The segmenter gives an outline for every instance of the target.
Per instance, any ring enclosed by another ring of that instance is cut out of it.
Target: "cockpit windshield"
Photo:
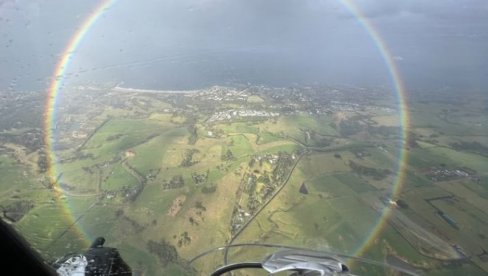
[[[97,236],[116,249],[135,275],[208,275],[219,267],[236,262],[272,260],[265,267],[278,271],[287,265],[338,269],[347,268],[356,275],[387,275],[396,272],[433,275],[485,275],[488,271],[488,2],[481,0],[455,1],[285,0],[202,0],[126,1],[122,0],[50,1],[5,0],[0,2],[0,215],[49,263],[88,249]],[[293,250],[295,263],[284,261],[281,249]],[[267,271],[244,270],[234,275],[266,275]],[[225,248],[199,258],[200,254],[218,247]],[[322,266],[312,261],[322,257]]]

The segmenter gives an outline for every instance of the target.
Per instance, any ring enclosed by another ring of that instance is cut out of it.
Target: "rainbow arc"
[[[58,62],[52,75],[52,79],[48,89],[48,94],[45,105],[44,119],[45,141],[48,154],[48,174],[51,182],[54,186],[54,190],[58,199],[63,195],[62,191],[57,180],[59,173],[57,166],[58,162],[54,149],[55,137],[55,126],[57,101],[62,91],[63,81],[70,63],[84,39],[100,17],[113,5],[118,1],[114,0],[102,0],[85,19],[70,38]],[[371,20],[366,17],[358,6],[351,0],[338,0],[354,17],[363,28],[375,45],[383,59],[388,70],[394,89],[395,96],[397,96],[401,122],[402,145],[399,150],[399,159],[396,176],[391,188],[391,197],[396,198],[400,193],[405,182],[406,172],[406,168],[408,161],[408,152],[406,148],[408,139],[409,117],[407,106],[406,90],[395,62],[394,58],[386,43]],[[378,218],[371,230],[366,237],[359,245],[355,251],[354,255],[360,256],[367,250],[381,233],[385,226],[392,212],[390,208],[385,207]],[[88,238],[87,234],[83,232],[81,225],[76,222],[69,206],[66,202],[63,209],[64,214],[79,236],[83,238],[88,245]]]

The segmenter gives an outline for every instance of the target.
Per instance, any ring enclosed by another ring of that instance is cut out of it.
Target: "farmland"
[[[110,246],[117,247],[135,272],[149,274],[195,274],[195,270],[204,271],[224,262],[223,257],[210,264],[190,265],[187,261],[203,250],[225,245],[243,243],[276,243],[362,256],[385,262],[400,262],[422,272],[446,276],[454,270],[460,273],[479,274],[488,272],[488,213],[488,155],[487,113],[477,101],[482,95],[474,94],[460,103],[413,97],[407,108],[412,115],[408,127],[400,120],[395,99],[385,91],[340,91],[353,88],[304,87],[286,89],[254,87],[214,87],[186,93],[149,93],[135,89],[128,91],[74,89],[63,97],[53,132],[53,148],[46,148],[40,134],[47,131],[32,121],[4,125],[0,133],[0,188],[0,205],[3,219],[14,225],[34,247],[50,260],[73,251],[83,250],[94,237],[104,236]],[[262,258],[259,254],[235,250],[227,252],[229,261],[241,257]],[[365,275],[387,272],[364,268]],[[57,156],[54,164],[48,164],[47,154]],[[404,177],[399,179],[399,167],[404,168]],[[49,165],[54,176],[47,174]]]

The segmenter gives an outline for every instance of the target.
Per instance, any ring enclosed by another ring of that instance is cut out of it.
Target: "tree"
[[[149,252],[158,256],[163,266],[165,266],[178,260],[178,256],[176,248],[164,240],[163,239],[160,243],[150,240],[149,240],[147,244],[147,248]]]
[[[226,153],[223,155],[221,159],[223,160],[221,161],[229,161],[234,159],[234,156],[231,150],[229,149],[227,149]]]

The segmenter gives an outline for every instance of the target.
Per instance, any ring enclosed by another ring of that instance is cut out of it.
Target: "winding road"
[[[237,238],[247,227],[269,204],[282,190],[285,187],[292,175],[299,162],[302,158],[309,151],[305,151],[305,152],[299,155],[296,161],[290,171],[286,179],[283,183],[273,194],[266,203],[264,203],[258,211],[250,217],[250,218],[235,234],[230,240],[225,250],[224,257],[224,264],[227,265],[228,263],[228,251],[229,247]]]

